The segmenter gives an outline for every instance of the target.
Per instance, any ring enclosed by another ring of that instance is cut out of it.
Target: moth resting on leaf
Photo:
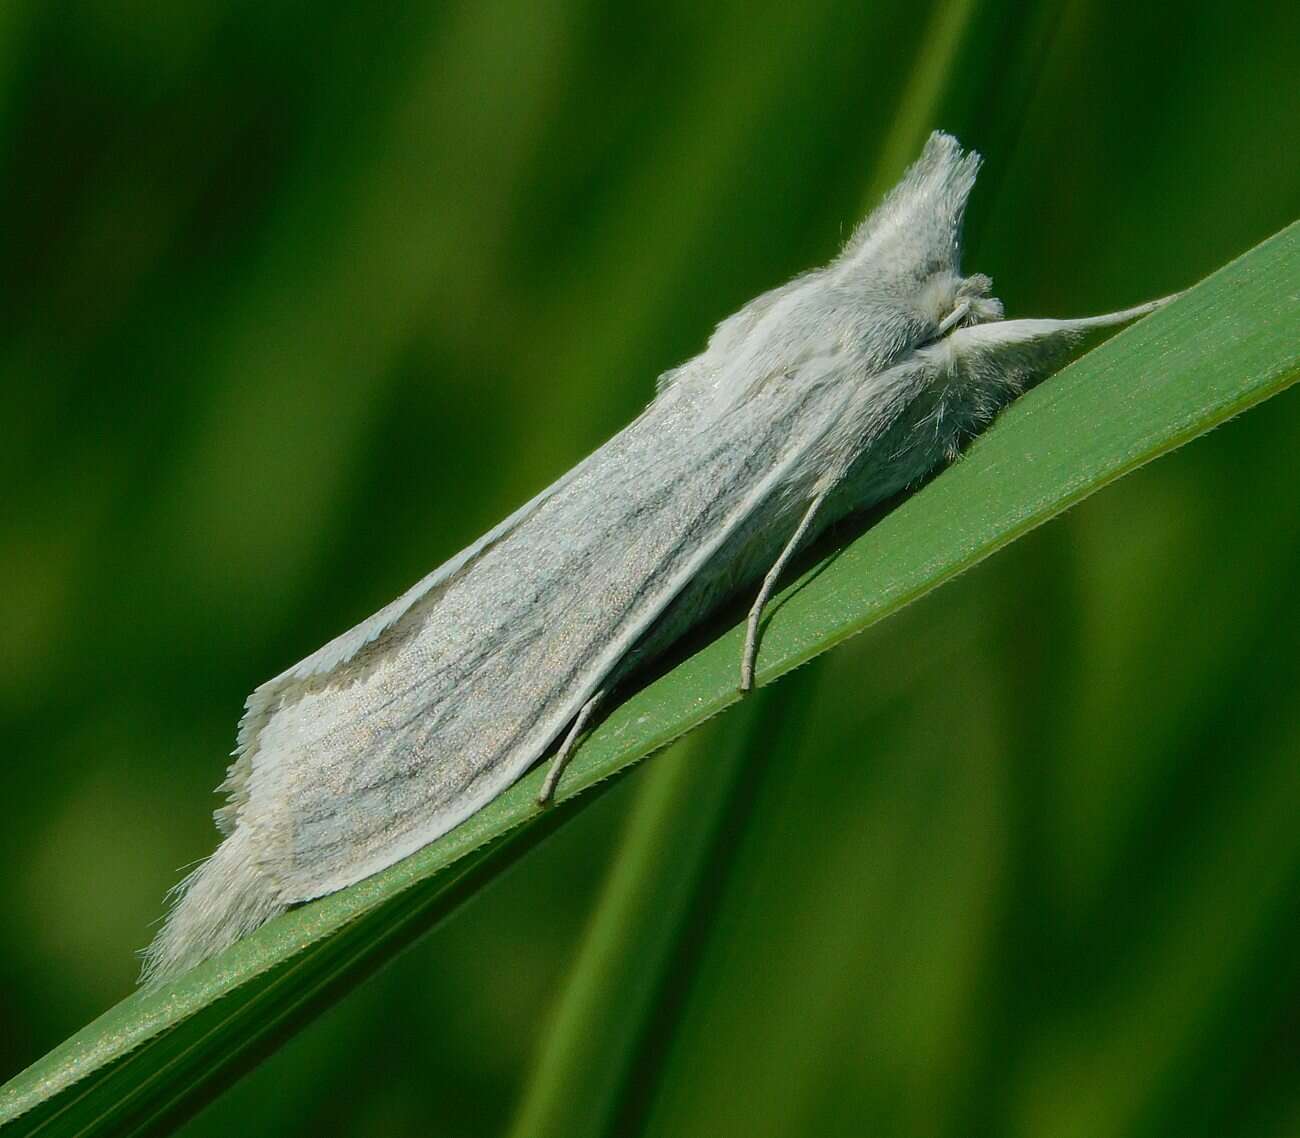
[[[145,982],[166,980],[231,944],[279,912],[370,876],[441,836],[503,791],[562,738],[542,793],[548,797],[576,741],[607,692],[738,590],[756,591],[737,680],[751,687],[762,608],[790,557],[831,522],[907,488],[950,459],[1010,401],[1046,375],[1087,330],[1131,321],[1163,301],[1091,319],[1005,319],[988,277],[960,275],[961,222],[980,160],[937,132],[901,182],[855,231],[836,260],[758,297],[719,325],[701,354],[660,378],[654,400],[635,421],[514,514],[375,615],[252,692],[216,819],[223,838],[215,853],[178,887],[178,899],[146,955]]]

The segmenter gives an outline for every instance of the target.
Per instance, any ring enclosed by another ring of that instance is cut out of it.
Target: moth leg
[[[607,693],[602,687],[584,705],[577,715],[559,750],[552,761],[546,777],[537,797],[538,805],[548,805],[553,798],[558,781],[573,755],[579,737]]]
[[[749,613],[744,647],[742,652],[740,689],[742,693],[752,690],[758,645],[759,626],[763,611],[783,571],[800,546],[819,509],[827,497],[828,491],[822,491],[812,501],[792,536],[765,577],[757,597]]]

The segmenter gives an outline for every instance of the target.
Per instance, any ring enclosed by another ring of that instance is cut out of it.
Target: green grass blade
[[[816,667],[805,670],[779,693],[766,690],[743,702],[732,715],[704,726],[659,759],[647,773],[584,939],[575,957],[510,1133],[517,1138],[592,1138],[633,1133],[658,1078],[665,1041],[674,1034],[675,1012],[694,975],[700,943],[709,937],[720,898],[733,874],[734,854],[751,822],[754,795],[772,763],[791,752],[815,687]]]
[[[675,746],[658,760],[640,788],[625,833],[562,993],[510,1134],[519,1138],[595,1138],[608,1133],[641,1039],[691,907],[691,900],[714,851],[719,824],[746,768],[747,748],[736,741],[751,738],[754,710],[746,705],[739,709],[745,722],[717,721]]]
[[[1011,408],[963,459],[785,592],[769,621],[759,662],[759,682],[769,682],[918,597],[1109,482],[1276,393],[1300,376],[1300,227],[1294,224],[1198,285],[1189,294],[1090,353]],[[185,1118],[285,1038],[478,889],[565,819],[573,804],[543,813],[533,803],[541,772],[534,772],[460,828],[372,879],[288,914],[171,985],[123,1001],[0,1089],[0,1118],[14,1134],[75,1135],[152,1133]],[[740,633],[735,628],[623,702],[582,747],[562,788],[566,800],[594,786],[735,702]]]

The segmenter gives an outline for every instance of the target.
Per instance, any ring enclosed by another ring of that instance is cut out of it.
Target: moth
[[[370,876],[441,836],[497,796],[560,741],[540,795],[549,799],[575,745],[612,688],[732,595],[755,590],[737,680],[742,691],[752,688],[761,615],[788,560],[832,522],[906,489],[948,461],[1010,401],[1047,374],[1085,332],[1140,317],[1164,301],[1088,319],[1005,319],[988,277],[960,273],[962,218],[981,160],[947,135],[935,132],[899,184],[854,232],[834,261],[758,297],[718,326],[701,354],[660,377],[654,399],[636,420],[484,536],[367,620],[255,690],[248,699],[216,822],[223,838],[215,853],[176,888],[178,898],[145,958],[145,982],[166,980],[231,944],[276,914]]]

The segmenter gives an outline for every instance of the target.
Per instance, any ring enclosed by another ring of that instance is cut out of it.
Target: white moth
[[[1163,302],[1085,320],[1004,320],[987,276],[959,274],[961,218],[980,160],[936,132],[901,182],[855,232],[835,261],[760,296],[718,326],[703,353],[660,378],[656,397],[638,419],[514,514],[375,615],[259,688],[249,698],[216,822],[224,841],[178,889],[179,898],[146,956],[145,982],[169,978],[234,942],[287,907],[335,891],[382,870],[453,828],[511,785],[568,729],[542,791],[548,798],[575,742],[602,698],[631,669],[660,651],[736,590],[758,586],[739,672],[742,690],[751,687],[762,608],[788,559],[830,522],[909,487],[951,457],[1009,401],[1046,374],[1085,331],[1131,320]]]

